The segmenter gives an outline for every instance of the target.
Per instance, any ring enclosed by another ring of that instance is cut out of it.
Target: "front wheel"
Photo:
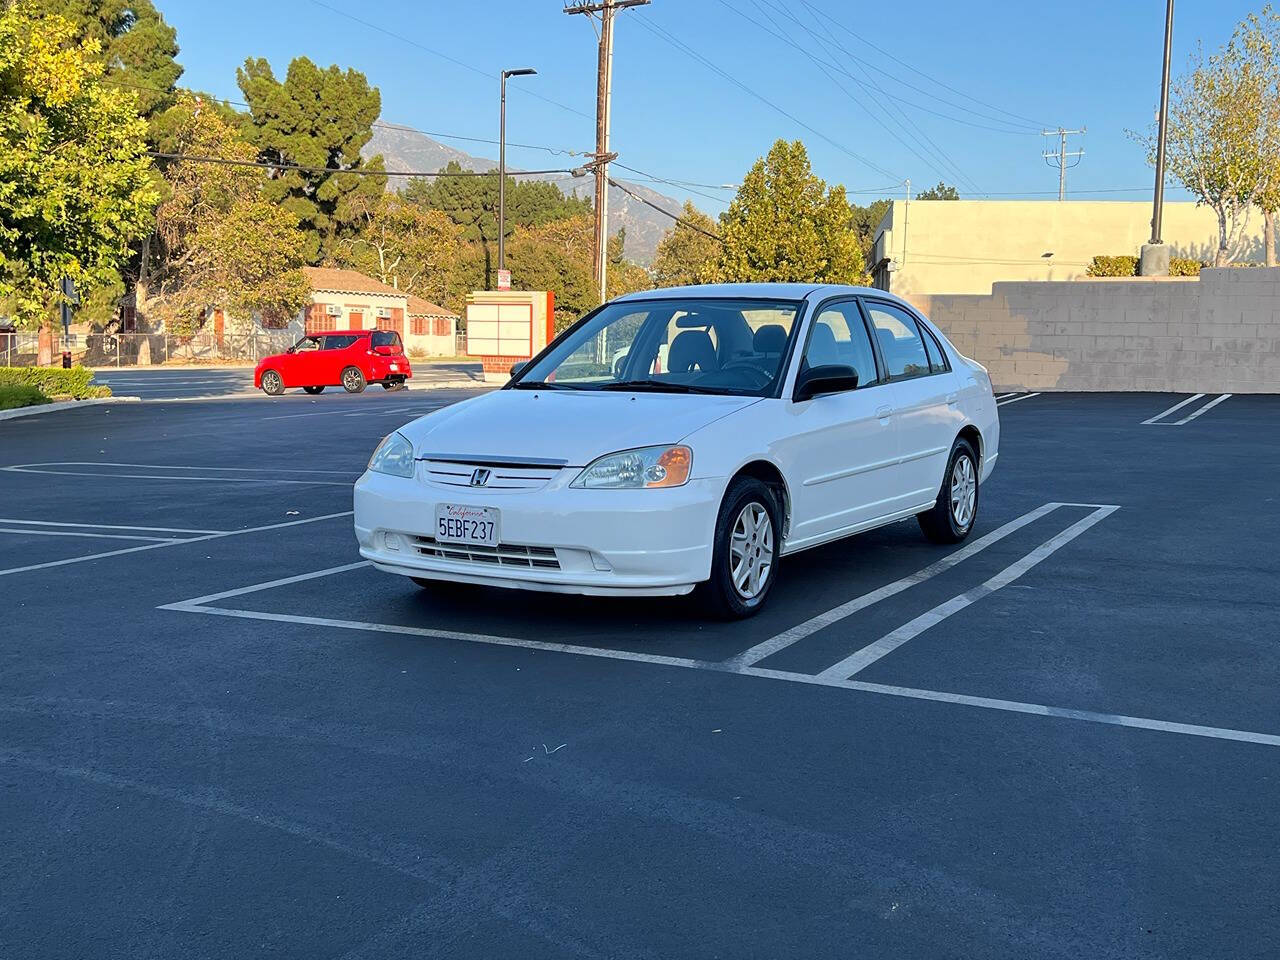
[[[341,380],[343,388],[349,393],[360,393],[365,389],[366,383],[365,379],[360,369],[354,366],[349,366],[342,371]]]
[[[285,389],[281,375],[277,372],[273,370],[268,370],[263,373],[260,381],[262,391],[271,396],[277,396],[283,393]]]
[[[931,509],[917,515],[917,519],[926,537],[936,543],[951,544],[963,541],[971,533],[977,512],[979,498],[978,459],[972,446],[967,440],[960,438],[953,445],[942,487],[936,502]]]
[[[302,387],[307,394],[315,395],[322,393],[325,388],[322,384],[315,386],[308,386]]]
[[[755,477],[740,477],[732,482],[721,505],[715,528],[711,576],[700,588],[704,605],[715,615],[724,619],[741,619],[755,615],[763,606],[775,580],[781,537],[781,512],[775,493],[764,483]]]

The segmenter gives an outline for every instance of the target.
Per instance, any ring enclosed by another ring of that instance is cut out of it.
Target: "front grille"
[[[471,479],[476,469],[488,470],[488,480],[482,487],[487,490],[526,491],[541,489],[555,477],[558,471],[552,467],[486,467],[482,464],[473,464],[442,461],[422,460],[424,480],[433,484],[450,487],[472,487]]]
[[[554,548],[522,545],[500,544],[495,547],[446,543],[439,543],[432,537],[416,536],[411,538],[414,548],[420,555],[456,562],[495,566],[550,569],[559,570],[560,566]]]

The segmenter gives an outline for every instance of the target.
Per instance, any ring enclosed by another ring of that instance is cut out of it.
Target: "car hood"
[[[694,431],[759,401],[757,397],[612,392],[501,390],[452,406],[407,424],[398,431],[411,441],[417,458],[436,456],[500,458],[506,457],[565,461],[567,466],[584,466],[601,455],[621,450],[680,441]]]

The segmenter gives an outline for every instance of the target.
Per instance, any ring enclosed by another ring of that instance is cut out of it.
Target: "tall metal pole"
[[[1166,146],[1171,52],[1174,10],[1174,0],[1167,0],[1159,121],[1157,151],[1156,155],[1151,244],[1161,244],[1165,162]]]
[[[1060,145],[1059,156],[1059,190],[1058,201],[1065,201],[1066,167],[1066,133],[1063,128],[1059,128]]]
[[[505,176],[505,105],[506,99],[505,92],[508,73],[504,70],[501,74],[500,115],[499,160],[498,236],[498,270],[505,269]]]

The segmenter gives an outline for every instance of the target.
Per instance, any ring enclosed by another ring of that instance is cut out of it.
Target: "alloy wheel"
[[[952,517],[959,528],[965,529],[973,519],[977,493],[977,485],[973,461],[966,455],[962,455],[956,461],[952,470],[950,496]]]
[[[731,536],[730,549],[730,567],[731,577],[735,590],[743,599],[750,600],[760,595],[768,582],[773,563],[773,532],[771,519],[766,509],[758,502],[752,501],[744,506],[735,521]]]

